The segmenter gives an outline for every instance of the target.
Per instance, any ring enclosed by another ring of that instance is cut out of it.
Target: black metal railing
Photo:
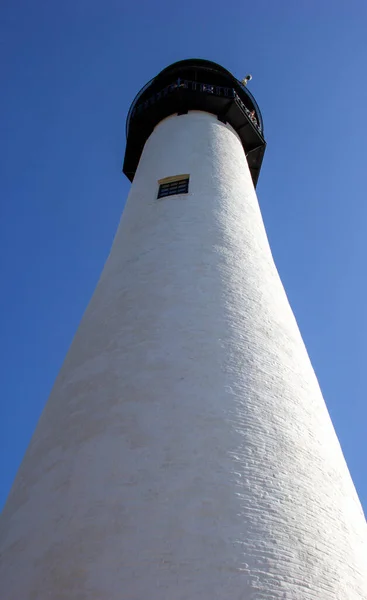
[[[249,118],[261,133],[262,129],[255,112],[255,110],[249,110],[241,99],[236,92],[234,92],[236,101]]]
[[[127,123],[127,130],[130,124],[130,121],[161,100],[173,93],[185,89],[191,91],[203,93],[235,100],[257,129],[262,133],[262,124],[259,120],[255,110],[250,110],[241,99],[234,88],[221,86],[178,78],[177,80],[151,96],[146,100],[137,105],[133,104],[129,112]]]

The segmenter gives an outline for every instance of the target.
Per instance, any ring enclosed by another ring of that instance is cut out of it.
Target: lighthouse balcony
[[[220,121],[230,124],[237,133],[241,140],[249,166],[254,185],[256,186],[266,145],[263,134],[263,128],[261,114],[254,99],[248,91],[241,88],[239,82],[233,78],[239,87],[218,85],[218,78],[214,77],[210,82],[210,73],[205,73],[207,81],[199,81],[182,77],[172,78],[168,81],[166,76],[162,81],[164,87],[158,87],[157,79],[150,82],[138,95],[131,107],[128,115],[126,128],[127,138],[127,145],[123,170],[127,177],[132,181],[136,171],[145,142],[157,124],[165,118],[173,114],[182,115],[192,110],[199,110],[211,113],[217,116]]]

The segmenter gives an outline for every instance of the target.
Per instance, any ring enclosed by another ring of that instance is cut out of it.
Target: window
[[[188,192],[189,178],[190,177],[186,176],[181,178],[169,178],[160,182],[158,194],[157,199],[161,198],[174,195],[183,194],[187,194]]]

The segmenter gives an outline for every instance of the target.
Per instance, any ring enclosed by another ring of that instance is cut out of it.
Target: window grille
[[[187,178],[160,184],[158,194],[158,199],[169,196],[181,194],[187,194],[188,192],[189,178]]]

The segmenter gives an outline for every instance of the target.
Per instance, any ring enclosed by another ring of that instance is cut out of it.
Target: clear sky
[[[204,0],[127,2],[114,0],[3,0],[1,6],[1,74],[0,119],[1,123],[0,192],[1,319],[0,446],[1,459],[0,506],[4,502],[27,445],[105,261],[130,185],[121,172],[125,144],[124,125],[129,106],[139,88],[170,62],[197,56],[218,62],[241,78],[252,72],[250,87],[262,110],[268,146],[258,187],[259,199],[275,259],[312,360],[355,483],[365,510],[367,506],[366,376],[367,338],[366,299],[366,238],[367,8],[366,0],[269,0],[220,2]]]

